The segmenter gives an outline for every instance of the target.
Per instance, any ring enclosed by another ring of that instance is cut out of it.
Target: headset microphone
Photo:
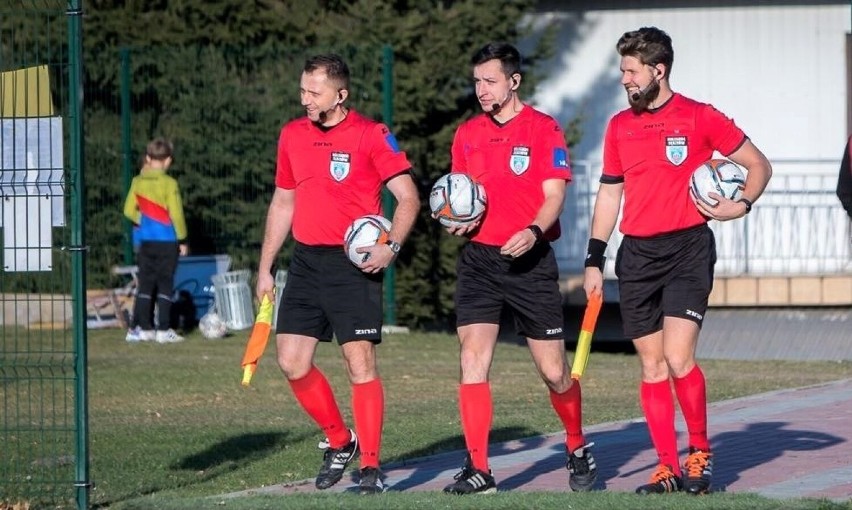
[[[493,104],[490,111],[493,115],[497,113],[511,101],[513,95],[513,91],[511,89],[507,94],[504,100]]]
[[[335,109],[336,108],[336,104],[332,107],[328,109],[320,111],[318,115],[318,120],[319,124],[325,124],[328,118],[328,113]]]
[[[647,89],[647,86],[645,89],[641,88],[637,91],[631,94],[631,97],[632,101],[637,102],[639,101],[644,93]]]
[[[342,93],[339,93],[339,98],[337,102],[331,107],[325,110],[320,111],[318,115],[318,119],[320,124],[324,124],[328,118],[328,114],[336,109],[342,103],[343,99]]]
[[[632,101],[637,102],[646,94],[649,89],[651,89],[654,84],[654,80],[645,87],[640,87],[639,90],[631,94]],[[655,67],[654,72],[654,78],[659,77],[659,72]]]
[[[514,93],[514,89],[518,84],[517,78],[513,76],[511,79],[513,86],[507,93],[505,98],[501,101],[492,105],[490,112],[493,114],[497,113],[509,103],[512,98]]]

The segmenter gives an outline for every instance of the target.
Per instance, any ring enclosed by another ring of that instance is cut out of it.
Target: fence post
[[[85,287],[86,281],[85,196],[83,144],[84,136],[83,125],[82,22],[82,0],[68,0],[67,9],[69,60],[69,155],[68,160],[70,181],[71,217],[70,245],[72,308],[72,328],[76,354],[74,363],[75,379],[75,422],[76,426],[75,471],[75,495],[78,510],[87,510],[91,484],[89,476],[89,433],[88,429],[87,344]]]
[[[389,130],[393,131],[393,50],[390,45],[384,45],[382,49],[382,115],[383,121]],[[384,325],[396,325],[396,307],[395,284],[396,279],[395,264],[393,263],[385,269],[384,286]],[[382,206],[384,214],[390,219],[392,219],[395,207],[395,199],[388,189],[384,188],[382,194]]]
[[[131,92],[130,49],[124,46],[120,51],[120,84],[121,118],[122,164],[122,183],[125,199],[130,186],[133,170],[131,139]],[[124,218],[125,234],[123,256],[125,266],[134,264],[133,249],[132,223]]]

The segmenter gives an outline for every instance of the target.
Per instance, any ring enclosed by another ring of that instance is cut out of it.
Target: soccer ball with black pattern
[[[388,235],[392,226],[391,222],[387,219],[379,215],[366,215],[355,220],[347,229],[344,235],[344,249],[349,259],[353,264],[358,265],[366,261],[369,257],[369,253],[357,253],[358,248],[371,246],[385,243],[388,239]]]
[[[731,200],[737,200],[742,196],[742,192],[745,186],[745,175],[738,165],[728,160],[720,159],[712,159],[700,165],[691,175],[689,187],[692,195],[705,204],[711,206],[716,206],[719,201],[709,196],[710,191]]]
[[[482,185],[466,174],[458,173],[451,173],[443,176],[436,181],[431,190],[429,202],[432,214],[443,226],[450,227],[465,226],[481,218],[485,211],[487,202],[485,190]]]

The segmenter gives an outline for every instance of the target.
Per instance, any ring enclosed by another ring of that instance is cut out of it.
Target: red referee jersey
[[[711,158],[715,149],[726,156],[736,151],[746,140],[745,134],[734,122],[710,105],[695,101],[675,93],[670,100],[657,110],[636,115],[629,109],[620,112],[611,119],[607,128],[604,146],[604,166],[600,182],[606,184],[624,182],[624,203],[620,230],[623,234],[644,237],[680,230],[707,222],[689,198],[688,185],[691,174],[700,165]]]
[[[283,127],[279,138],[276,179],[276,187],[295,190],[295,205],[292,228],[293,237],[300,243],[315,246],[342,245],[344,232],[354,219],[367,214],[381,214],[381,188],[385,181],[412,168],[404,153],[400,150],[393,135],[386,126],[360,115],[355,110],[350,110],[342,122],[328,130],[321,129],[306,117],[289,122]]]
[[[544,201],[542,182],[551,179],[571,180],[572,176],[563,132],[557,122],[551,117],[526,104],[520,113],[504,125],[499,125],[487,114],[481,114],[463,123],[456,131],[452,147],[452,171],[468,174],[484,186],[487,198],[486,214],[471,240],[487,245],[502,246],[514,234],[532,223]],[[552,241],[560,236],[559,220],[545,234],[545,239]]]

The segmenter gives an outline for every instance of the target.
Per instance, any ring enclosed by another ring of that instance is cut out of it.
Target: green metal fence
[[[82,0],[11,0],[0,5],[0,133],[0,190],[2,194],[0,276],[0,503],[87,508],[90,491],[86,368],[86,329],[98,299],[88,299],[87,289],[110,288],[122,284],[111,268],[133,262],[129,231],[121,213],[125,194],[147,140],[158,135],[173,139],[176,149],[172,172],[182,186],[193,255],[228,253],[234,268],[256,268],[267,206],[273,190],[277,137],[282,123],[303,114],[299,102],[298,79],[305,56],[331,50],[345,56],[353,71],[351,105],[366,115],[391,123],[391,50],[386,48],[181,47],[116,48],[111,53],[82,46]],[[392,272],[386,290],[389,324],[395,321]],[[283,253],[280,263],[286,265],[289,253]]]
[[[0,502],[34,506],[87,508],[89,487],[86,384],[85,236],[83,230],[82,102],[81,89],[81,0],[15,0],[0,5],[0,175],[2,246],[0,257],[0,421]]]

